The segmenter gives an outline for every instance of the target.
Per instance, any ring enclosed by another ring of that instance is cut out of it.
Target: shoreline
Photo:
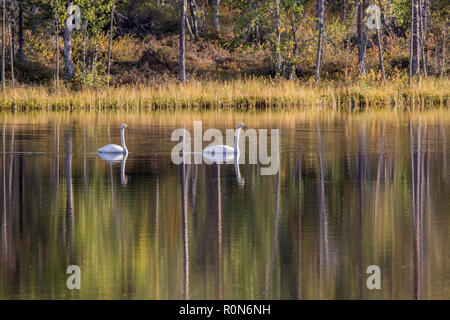
[[[367,109],[384,109],[421,110],[450,107],[450,79],[429,79],[423,80],[420,88],[409,86],[403,81],[388,81],[385,85],[378,82],[369,84],[364,82],[347,84],[334,81],[319,86],[299,81],[277,81],[262,78],[258,79],[238,80],[221,82],[217,81],[193,81],[183,84],[175,82],[150,86],[123,86],[119,87],[78,90],[63,89],[59,91],[45,86],[37,86],[10,88],[0,96],[0,109],[17,111],[46,110],[134,110],[146,109],[151,110],[207,109],[227,110],[290,109],[303,108],[330,109],[348,111]]]

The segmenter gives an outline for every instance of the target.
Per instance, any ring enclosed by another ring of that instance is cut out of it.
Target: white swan
[[[110,144],[103,147],[97,150],[99,154],[100,153],[104,153],[119,154],[128,154],[128,150],[125,143],[125,135],[124,131],[129,127],[125,124],[121,124],[121,140],[122,146],[119,146],[115,144]]]
[[[207,156],[214,157],[222,156],[227,160],[232,157],[239,154],[240,153],[239,146],[239,138],[240,132],[242,128],[247,129],[247,127],[244,123],[240,122],[237,129],[235,137],[234,148],[227,145],[217,145],[205,148],[202,153]]]

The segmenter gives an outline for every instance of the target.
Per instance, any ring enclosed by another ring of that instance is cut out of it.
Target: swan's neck
[[[124,127],[121,131],[121,139],[122,147],[124,151],[124,153],[128,153],[128,150],[126,146],[125,139],[125,129]]]
[[[235,140],[235,144],[234,149],[236,154],[239,154],[240,153],[239,146],[239,139],[241,128],[238,128],[236,133]]]

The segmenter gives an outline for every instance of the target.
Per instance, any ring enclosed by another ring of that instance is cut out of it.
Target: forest
[[[116,88],[114,101],[103,98],[102,103],[120,107],[130,104],[134,106],[220,106],[235,105],[266,106],[285,104],[318,104],[305,96],[326,97],[321,103],[351,106],[367,104],[403,106],[410,103],[413,94],[424,103],[448,105],[448,87],[446,55],[448,22],[450,5],[447,0],[380,0],[376,1],[274,0],[247,1],[227,0],[32,0],[28,1],[2,0],[2,64],[1,78],[3,95],[0,102],[1,107],[33,106],[60,107],[64,105],[88,106],[85,93],[79,94],[80,89],[95,93],[95,105],[99,106],[98,96],[102,89]],[[221,85],[229,86],[234,95],[230,97],[198,93]],[[135,90],[135,100],[122,97],[121,87]],[[257,96],[274,85],[279,96]],[[173,98],[173,91],[184,91],[179,101]],[[66,96],[75,97],[70,102]]]

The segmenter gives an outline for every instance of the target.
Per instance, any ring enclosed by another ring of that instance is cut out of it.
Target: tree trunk
[[[446,46],[446,33],[447,25],[445,21],[444,24],[443,37],[442,54],[441,66],[440,75],[442,79],[444,77],[446,60],[446,54],[445,50]]]
[[[193,32],[192,31],[189,20],[187,15],[186,14],[185,24],[186,22],[186,27],[190,37],[190,39],[194,39],[195,41],[195,37]]]
[[[20,64],[24,64],[25,63],[24,46],[23,26],[23,6],[22,2],[19,2],[18,24],[18,40],[19,44],[18,55],[18,60]]]
[[[6,14],[6,1],[2,0],[2,57],[1,76],[2,88],[2,92],[4,92],[6,88],[5,80],[5,61],[6,63],[5,56],[5,32],[6,24],[5,26]]]
[[[423,72],[425,77],[427,77],[427,68],[425,52],[424,43],[424,36],[423,15],[423,0],[418,0],[418,9],[419,31],[419,36],[421,52],[422,60]]]
[[[58,91],[59,87],[60,67],[60,63],[59,38],[59,22],[57,8],[56,0],[54,4],[55,5],[55,9],[54,7],[55,13],[55,25],[56,29],[55,36],[56,56],[56,88]]]
[[[377,28],[376,32],[377,34],[377,38],[379,50],[379,55],[380,67],[382,74],[383,81],[386,81],[384,65],[382,49],[382,45],[381,41],[380,32],[378,28]]]
[[[83,67],[82,82],[82,86],[83,90],[85,88],[86,76],[86,51],[87,33],[87,26],[88,24],[86,19],[86,21],[83,30]],[[109,80],[109,75],[108,77],[108,82]]]
[[[365,61],[365,50],[366,40],[364,21],[364,0],[355,0],[355,5],[357,13],[357,33],[358,55],[358,62],[361,67],[361,74],[365,74],[364,59]]]
[[[439,48],[436,42],[435,46],[434,59],[434,69],[435,83],[437,80],[438,76],[439,60],[437,59],[439,59],[438,55],[439,56],[438,50]]]
[[[386,80],[384,65],[383,55],[382,50],[382,46],[380,33],[379,26],[377,26],[376,32],[379,51],[379,57],[380,67],[382,74],[383,81],[385,82]]]
[[[181,4],[180,25],[180,80],[183,84],[186,80],[185,69],[185,37],[186,15],[186,0],[181,0]]]
[[[275,9],[276,29],[276,78],[280,78],[281,68],[281,47],[280,49],[281,43],[280,22],[280,15],[279,0],[275,0]]]
[[[409,55],[410,53],[409,60],[409,74],[408,72],[409,85],[411,85],[412,78],[413,74],[413,57],[414,53],[413,52],[414,32],[414,22],[413,24],[414,18],[414,0],[412,0],[411,5],[411,21],[410,40],[410,46]]]
[[[316,58],[315,79],[315,80],[317,84],[320,80],[320,75],[322,59],[323,41],[324,19],[324,0],[317,0],[317,19],[318,39],[317,54]]]
[[[195,39],[197,39],[199,34],[198,30],[197,13],[197,5],[195,0],[189,0],[190,11],[192,20],[192,29]]]
[[[107,77],[107,86],[109,89],[110,84],[110,80],[111,62],[112,40],[113,33],[114,19],[114,14],[115,0],[113,0],[111,9],[110,26],[109,38],[108,51],[108,58]]]
[[[205,13],[206,1],[208,0],[202,0],[201,18],[200,21],[200,33],[202,33],[204,32],[205,22]]]
[[[415,75],[417,76],[418,86],[420,86],[420,36],[419,38],[420,32],[420,21],[419,0],[415,0],[414,10],[415,12],[414,26],[415,30],[414,29],[415,34],[414,43],[413,49],[415,49],[414,54],[414,59],[416,62]]]
[[[418,8],[418,1],[420,0],[412,0],[412,28],[411,32],[412,40],[412,76],[416,75],[418,71],[419,57],[419,36],[418,29],[419,31],[418,14],[417,15]]]
[[[64,30],[64,60],[65,66],[64,71],[65,75],[65,79],[68,80],[72,79],[74,75],[74,68],[72,58],[71,34],[71,30],[68,26],[69,20],[68,22],[69,16],[69,14],[67,18],[66,17],[66,22]],[[72,4],[72,0],[67,0],[67,8]]]
[[[345,0],[343,6],[344,4],[344,18],[345,30],[347,34],[345,41],[345,73],[345,78],[347,81],[348,77],[348,62],[349,58],[350,42],[350,34],[347,21],[347,4],[348,6],[347,0]]]
[[[213,0],[213,23],[214,29],[216,33],[219,33],[220,29],[219,19],[220,11],[220,0]]]
[[[13,41],[12,30],[10,22],[8,22],[9,39],[10,47],[10,59],[11,77],[11,86],[14,87],[15,87],[15,83],[14,66],[14,50]]]
[[[387,81],[386,80],[384,65],[384,61],[383,57],[382,48],[381,36],[380,32],[381,26],[381,18],[377,18],[377,22],[376,20],[377,25],[376,32],[378,45],[379,53],[379,57],[380,67],[382,74],[383,82]],[[381,0],[379,0],[378,3],[379,8],[381,13]]]
[[[296,62],[295,60],[298,54],[298,39],[296,33],[295,19],[295,15],[296,14],[292,13],[291,20],[291,26],[293,38],[293,57],[294,61],[295,62],[291,63],[291,68],[289,76],[290,81],[291,80],[295,77],[296,73]]]

